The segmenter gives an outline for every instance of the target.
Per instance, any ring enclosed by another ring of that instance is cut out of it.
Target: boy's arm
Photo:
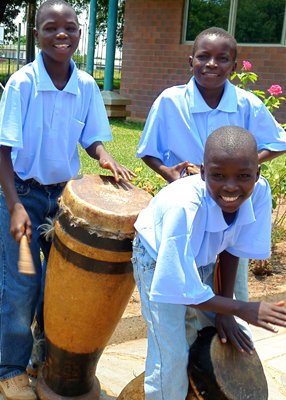
[[[264,149],[260,151],[259,151],[258,155],[258,159],[260,164],[264,162],[269,161],[277,157],[278,157],[286,152],[286,150],[282,151],[272,151]]]
[[[233,255],[226,251],[223,251],[219,256],[220,283],[220,296],[226,297],[233,298],[234,287],[237,270],[239,258]]]
[[[170,183],[182,177],[184,172],[188,169],[190,169],[190,173],[187,173],[187,175],[190,175],[194,173],[199,173],[199,168],[191,164],[187,161],[185,161],[171,167],[167,167],[161,160],[153,156],[145,155],[147,156],[142,157],[142,159],[145,163],[147,165],[156,172],[163,177],[166,181]]]
[[[102,168],[110,170],[113,174],[117,183],[122,177],[125,181],[129,181],[137,175],[127,168],[118,163],[106,150],[101,141],[95,142],[86,149],[87,154],[91,157],[99,161],[99,163]]]
[[[24,233],[26,234],[29,241],[30,241],[32,233],[32,225],[29,217],[19,198],[15,187],[14,180],[14,172],[11,157],[11,147],[4,146],[0,146],[0,183],[2,187],[7,205],[11,218],[10,230],[11,234],[16,241],[19,242]]]
[[[220,294],[205,302],[194,307],[206,311],[213,311],[217,313],[216,325],[220,338],[224,344],[228,339],[239,351],[245,351],[251,354],[253,347],[252,341],[241,330],[233,317],[234,314],[247,322],[274,332],[278,330],[272,325],[286,326],[286,310],[284,307],[284,302],[274,304],[263,302],[250,302],[250,303],[233,300],[233,290],[238,262],[238,258],[225,251],[220,254],[220,284],[221,282]]]

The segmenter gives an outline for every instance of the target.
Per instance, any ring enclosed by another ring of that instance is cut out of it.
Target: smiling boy
[[[79,173],[80,163],[77,145],[80,144],[93,159],[98,160],[100,166],[110,170],[117,181],[121,178],[127,181],[135,175],[129,170],[115,161],[105,149],[102,142],[113,139],[103,101],[98,87],[93,78],[85,72],[78,70],[71,58],[77,48],[80,37],[80,30],[76,14],[71,5],[62,0],[48,0],[40,5],[36,17],[35,37],[41,49],[35,61],[25,66],[11,76],[2,95],[0,112],[0,305],[0,391],[6,400],[36,400],[36,395],[30,385],[26,371],[33,344],[31,326],[38,303],[37,319],[42,329],[42,295],[45,272],[44,266],[48,258],[51,242],[46,241],[39,227],[54,218],[58,210],[58,199],[62,192],[67,181]],[[36,277],[26,276],[18,272],[19,242],[24,233],[28,237],[36,270]],[[45,260],[43,267],[41,261],[41,250]]]
[[[233,300],[233,289],[239,257],[262,259],[270,256],[271,216],[271,195],[268,183],[263,177],[259,177],[257,146],[254,137],[246,130],[235,126],[227,126],[219,129],[209,136],[206,143],[204,159],[200,175],[194,175],[174,182],[161,190],[150,203],[148,207],[140,213],[135,225],[137,234],[133,244],[133,255],[134,275],[140,293],[142,312],[148,327],[148,349],[144,384],[146,400],[172,399],[185,400],[188,388],[187,368],[188,358],[188,347],[185,325],[186,304],[196,309],[199,317],[204,310],[203,320],[208,320],[208,325],[215,325],[222,342],[230,341],[238,351],[252,353],[253,347],[248,326],[244,321],[274,331],[273,325],[286,326],[286,310],[284,304],[254,303]],[[213,284],[214,263],[218,254],[220,258],[221,290],[219,295],[215,295],[212,288]]]

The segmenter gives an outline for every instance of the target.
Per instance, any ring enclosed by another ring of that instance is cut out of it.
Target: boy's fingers
[[[258,320],[258,322],[257,326],[261,327],[269,331],[276,333],[278,332],[278,328],[274,326],[273,327],[270,323],[260,320]]]
[[[276,303],[275,302],[275,306],[277,306],[281,307],[285,306],[285,301],[281,301],[283,300],[280,301]],[[286,314],[286,310],[285,308],[285,312]]]

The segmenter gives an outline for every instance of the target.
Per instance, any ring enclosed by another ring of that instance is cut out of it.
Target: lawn
[[[145,124],[137,122],[112,119],[111,118],[110,123],[113,136],[113,140],[109,142],[105,142],[104,146],[117,161],[123,165],[134,171],[139,168],[142,168],[141,175],[147,178],[154,178],[156,174],[151,169],[145,165],[141,159],[136,158],[136,152],[143,128]],[[90,158],[85,151],[79,148],[81,163],[81,174],[110,174],[110,172],[100,168],[97,162]]]

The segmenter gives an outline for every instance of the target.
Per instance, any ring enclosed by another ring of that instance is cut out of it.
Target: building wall
[[[122,77],[120,93],[133,101],[129,109],[133,119],[145,119],[154,100],[163,89],[170,86],[184,83],[188,81],[190,74],[188,59],[192,51],[192,45],[181,44],[181,39],[184,8],[184,0],[126,0],[124,38],[122,61]],[[238,70],[242,67],[242,60],[249,60],[253,66],[253,71],[259,75],[259,80],[255,88],[265,90],[273,84],[279,84],[284,90],[286,97],[286,51],[285,47],[238,46]],[[284,104],[276,115],[277,119],[281,122],[286,122],[286,105]]]

